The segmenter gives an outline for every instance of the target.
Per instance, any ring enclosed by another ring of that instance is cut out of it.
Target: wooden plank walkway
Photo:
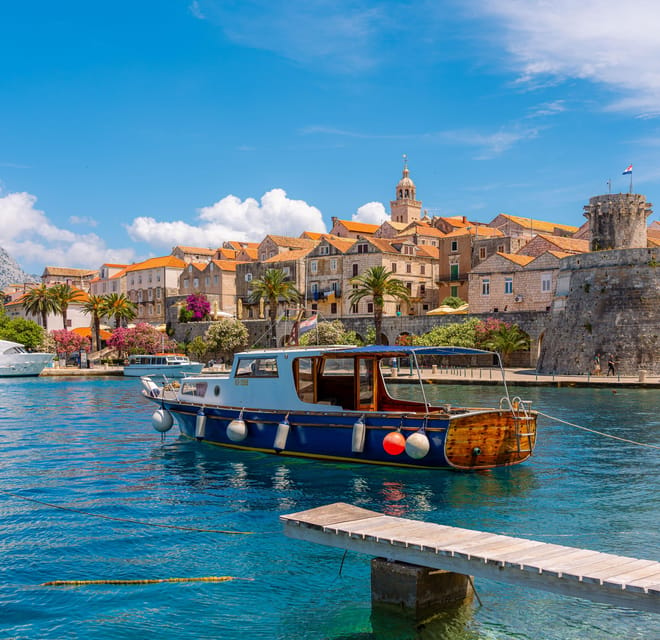
[[[622,607],[660,613],[660,562],[620,556],[571,547],[389,516],[344,503],[335,503],[302,512],[281,516],[285,534],[290,537],[412,564],[510,583]]]

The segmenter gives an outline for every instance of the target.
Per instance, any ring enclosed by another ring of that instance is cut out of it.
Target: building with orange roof
[[[584,253],[590,251],[590,241],[586,239],[580,239],[573,237],[566,237],[544,234],[538,234],[521,248],[517,253],[529,256],[538,256],[547,251],[559,251],[568,254]]]
[[[184,304],[187,297],[192,294],[203,294],[211,304],[211,317],[219,317],[223,314],[234,314],[236,310],[236,268],[238,263],[234,260],[218,260],[214,259],[207,263],[190,263],[184,268],[179,277],[179,297],[172,296],[171,301],[179,308]],[[178,319],[178,309],[177,313],[172,315],[172,321],[175,315]]]
[[[306,255],[306,281],[304,293],[307,307],[319,312],[322,318],[330,320],[338,318],[342,311],[341,298],[344,291],[343,273],[344,269],[343,263],[346,252],[352,247],[356,240],[351,238],[342,238],[332,235],[324,234],[315,248]]]
[[[402,177],[397,184],[395,190],[395,199],[390,201],[391,217],[391,221],[395,223],[403,223],[408,224],[421,219],[422,202],[416,199],[416,185],[410,177],[407,162],[407,157],[404,155],[404,163]]]
[[[358,222],[350,220],[343,220],[336,217],[332,217],[332,221],[333,225],[330,231],[330,234],[343,238],[351,238],[356,239],[360,236],[365,237],[375,236],[381,225]]]
[[[571,254],[554,250],[545,252],[537,256],[517,254],[497,253],[475,267],[469,275],[469,313],[488,313],[522,311],[546,311],[550,309],[556,288],[561,259]]]
[[[89,327],[91,323],[91,316],[85,313],[82,306],[89,301],[89,294],[83,289],[73,287],[73,290],[77,297],[75,301],[70,303],[67,309],[67,313],[66,328],[64,326],[62,313],[52,313],[47,316],[45,329],[46,331],[66,329],[70,330],[81,327]],[[42,326],[42,318],[40,314],[34,316],[28,313],[24,307],[24,293],[21,296],[10,302],[5,305],[5,311],[10,318],[23,318],[34,322]]]
[[[126,270],[129,265],[110,263],[104,263],[99,269],[98,276],[91,281],[90,286],[90,294],[95,295],[108,295],[114,293],[119,294],[126,293],[126,282],[125,280]]]
[[[126,294],[136,306],[137,314],[135,322],[144,322],[156,325],[160,325],[166,322],[168,299],[179,295],[179,277],[186,265],[184,261],[174,255],[169,255],[149,259],[126,267]]]
[[[180,259],[187,264],[194,263],[207,263],[216,256],[217,249],[184,246],[180,245],[173,248],[171,254],[172,255]]]
[[[505,214],[500,214],[487,225],[489,226],[498,229],[506,236],[516,237],[525,236],[531,238],[540,233],[561,236],[570,237],[579,231],[579,227],[538,220],[531,217],[522,217]]]
[[[46,266],[41,277],[41,281],[49,287],[55,284],[64,284],[81,289],[85,291],[89,291],[89,284],[94,278],[98,277],[98,271],[94,270],[60,267]]]
[[[269,234],[259,244],[257,254],[259,262],[263,262],[280,254],[296,250],[311,249],[318,244],[318,240],[314,240],[309,238],[293,237]]]

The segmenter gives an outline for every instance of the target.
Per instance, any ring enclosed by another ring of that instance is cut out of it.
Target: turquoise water
[[[547,419],[541,420],[536,456],[522,466],[478,474],[387,469],[368,466],[329,464],[232,451],[179,439],[173,430],[163,441],[149,426],[153,406],[140,398],[136,379],[40,379],[0,381],[0,637],[17,639],[82,638],[197,638],[304,639],[433,638],[480,639],[659,638],[660,617],[477,579],[476,586],[482,603],[417,630],[400,620],[370,614],[369,557],[288,539],[282,535],[278,515],[342,500],[393,515],[660,560],[660,451],[603,438]],[[543,412],[625,438],[660,445],[660,395],[657,390],[513,389]],[[50,580],[145,579],[212,575],[232,576],[240,579],[218,583],[172,583],[129,586],[40,587]],[[435,387],[432,392],[473,405],[500,398],[493,387]],[[252,536],[176,530],[100,518],[42,505],[42,501],[115,518],[204,529],[250,531]],[[4,492],[40,501],[31,503]]]

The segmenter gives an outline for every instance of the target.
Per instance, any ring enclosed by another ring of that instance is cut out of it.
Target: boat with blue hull
[[[161,385],[149,376],[142,377],[143,395],[160,406],[151,417],[156,431],[167,432],[176,422],[182,435],[220,446],[282,455],[339,461],[422,468],[486,469],[525,462],[535,447],[537,414],[529,402],[510,397],[499,356],[494,352],[458,347],[427,347],[381,346],[359,347],[331,346],[327,347],[271,349],[236,354],[230,373],[195,376]],[[456,360],[460,366],[497,367],[501,373],[504,391],[498,407],[486,408],[464,407],[449,402],[433,405],[427,401],[422,376],[422,366],[443,366]],[[421,401],[397,398],[392,392],[393,361],[417,371]]]

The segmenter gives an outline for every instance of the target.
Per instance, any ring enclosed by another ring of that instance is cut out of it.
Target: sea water
[[[481,473],[407,470],[364,465],[325,463],[230,450],[181,439],[174,429],[163,439],[149,425],[154,406],[140,396],[140,382],[133,379],[35,379],[0,379],[0,637],[16,639],[228,638],[275,639],[455,638],[460,639],[562,639],[660,638],[660,616],[480,579],[475,584],[481,602],[418,628],[395,616],[372,615],[370,599],[370,557],[286,538],[278,516],[341,501],[393,515],[660,561],[660,451],[605,437],[542,417],[535,456],[520,466]],[[658,390],[626,389],[525,388],[512,390],[543,412],[584,427],[656,446],[660,445],[660,407]],[[500,399],[495,388],[439,385],[428,390],[439,400],[478,405]],[[143,580],[227,575],[235,580],[214,583],[192,582],[128,585],[40,586],[52,580]]]

